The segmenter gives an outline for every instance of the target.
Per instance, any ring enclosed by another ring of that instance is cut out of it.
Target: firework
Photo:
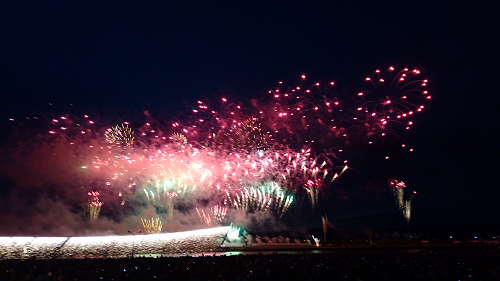
[[[232,204],[237,209],[246,213],[251,212],[265,212],[269,210],[273,210],[281,217],[285,214],[293,201],[293,195],[288,193],[288,190],[280,188],[278,184],[273,182],[257,187],[244,188],[240,193],[235,193],[232,198],[234,198]],[[231,202],[231,194],[226,189],[227,201]]]
[[[223,221],[229,208],[245,213],[270,212],[281,218],[290,213],[290,209],[305,201],[309,209],[316,210],[321,200],[321,194],[349,169],[344,154],[357,145],[370,145],[411,126],[415,115],[424,110],[424,102],[431,97],[426,89],[428,81],[420,78],[420,71],[404,69],[398,72],[390,67],[388,74],[378,71],[367,79],[363,89],[355,92],[340,91],[334,81],[309,83],[304,76],[299,86],[289,86],[281,83],[258,98],[248,101],[232,101],[222,97],[214,107],[200,100],[192,107],[192,116],[174,121],[158,120],[148,115],[148,122],[133,127],[126,123],[109,128],[86,115],[82,118],[53,117],[46,139],[68,143],[69,149],[91,186],[104,182],[109,194],[115,194],[122,205],[144,200],[172,219],[176,207],[197,212],[201,220],[208,224]],[[404,198],[404,183],[395,181],[393,188],[396,204],[400,210],[406,209]],[[88,202],[88,209],[97,217],[103,203],[96,198]]]
[[[403,217],[404,217],[406,221],[409,221],[411,217],[411,205],[412,199],[411,199],[404,202],[404,206],[402,210]]]
[[[103,203],[99,201],[93,201],[89,204],[90,206],[90,211],[89,209],[90,214],[90,218],[92,222],[93,221],[97,220],[98,217],[101,209],[101,207]]]
[[[367,101],[363,103],[362,111],[368,115],[382,130],[391,123],[395,123],[401,125],[408,130],[412,123],[409,118],[415,113],[421,112],[424,108],[422,101],[432,99],[426,87],[429,80],[420,78],[420,71],[417,69],[410,70],[407,67],[397,73],[394,67],[389,67],[389,79],[384,78],[380,70],[375,71],[376,77],[367,77],[365,80],[373,85],[374,90],[370,91],[360,92],[359,94],[364,97],[375,96],[379,98],[378,100],[374,99]]]
[[[251,117],[247,119],[239,122],[234,122],[231,124],[223,127],[221,131],[215,139],[216,144],[226,150],[237,152],[250,152],[256,149],[263,149],[268,146],[268,143],[266,137],[262,132],[261,123],[257,117]]]
[[[388,128],[383,120],[374,121],[372,111],[392,112],[396,109],[407,118],[410,113],[399,110],[397,106],[410,106],[403,102],[418,93],[408,85],[391,88],[389,92],[394,96],[402,96],[396,102],[382,103],[382,109],[367,100],[377,95],[389,95],[379,89],[361,92],[346,102],[342,101],[331,83],[325,84],[316,83],[311,87],[292,87],[284,91],[279,87],[270,91],[270,100],[268,104],[252,103],[253,109],[222,99],[222,107],[217,111],[200,101],[193,111],[195,122],[190,124],[185,121],[172,123],[171,143],[161,141],[168,132],[147,122],[141,129],[142,137],[147,138],[159,148],[124,157],[120,156],[101,161],[102,165],[120,166],[123,171],[131,171],[137,162],[143,164],[143,170],[135,169],[139,175],[134,177],[145,186],[145,194],[149,202],[156,206],[163,205],[166,212],[171,214],[174,207],[173,200],[167,194],[175,194],[179,200],[195,197],[221,198],[216,204],[224,203],[245,213],[272,210],[282,217],[294,201],[295,196],[303,189],[313,209],[317,207],[321,190],[343,174],[349,166],[345,165],[339,172],[334,171],[340,167],[333,164],[339,158],[331,151],[315,157],[311,154],[315,149],[327,146],[338,147],[350,142],[347,132],[362,128],[361,124],[369,124],[373,128],[379,128],[380,135]],[[267,192],[261,186],[271,183],[283,191]],[[412,81],[417,72],[400,74]],[[116,173],[109,184],[117,183],[122,173]],[[358,104],[362,104],[366,117],[359,116]],[[325,132],[320,137],[314,132]],[[402,92],[408,97],[403,99]]]
[[[174,206],[174,201],[178,194],[174,191],[170,189],[168,182],[164,182],[163,185],[160,185],[160,181],[156,180],[153,188],[147,189],[143,189],[147,199],[151,204],[160,209],[164,210],[168,217],[172,218],[173,214]],[[153,175],[155,178],[157,177]]]
[[[391,66],[386,71],[376,70],[374,75],[366,78],[365,81],[372,86],[372,89],[358,92],[357,96],[361,103],[356,109],[358,113],[356,118],[370,125],[368,134],[382,140],[387,139],[390,135],[394,136],[401,141],[401,137],[397,133],[399,129],[410,129],[413,124],[413,119],[415,115],[423,111],[425,107],[424,103],[432,98],[427,90],[428,80],[421,77],[421,72],[417,69],[412,69],[404,68],[398,72],[395,68]],[[400,142],[401,147],[413,152],[413,148],[408,148],[404,142]],[[375,139],[368,141],[368,144],[372,144]]]
[[[318,189],[319,184],[318,181],[308,180],[305,185],[304,187],[306,190],[307,191],[310,202],[313,209],[317,206],[319,193],[319,187]]]
[[[132,130],[128,125],[122,124],[122,126],[118,125],[109,129],[105,132],[105,139],[108,144],[113,147],[117,147],[124,148],[128,147],[132,145],[134,141],[134,135],[133,137],[134,132]]]
[[[397,179],[390,179],[389,182],[390,186],[392,187],[396,203],[403,216],[405,219],[407,227],[407,231],[409,232],[409,222],[411,218],[411,206],[413,198],[416,193],[414,190],[409,200],[404,200],[404,190],[406,186],[404,182],[396,180]]]
[[[394,194],[395,202],[397,206],[400,210],[403,210],[404,206],[404,189],[406,186],[404,182],[393,179],[390,179],[389,182]]]
[[[335,147],[339,152],[354,145],[371,146],[386,140],[391,136],[398,141],[400,146],[411,151],[402,140],[398,133],[402,129],[409,129],[413,124],[413,117],[424,110],[426,101],[432,99],[427,88],[428,80],[421,78],[421,72],[416,69],[411,70],[407,68],[397,72],[394,67],[389,67],[387,72],[376,70],[374,75],[366,78],[367,85],[354,93],[348,93],[338,90],[335,81],[327,83],[315,82],[309,86],[305,86],[306,77],[302,79],[301,86],[289,86],[284,83],[280,82],[278,87],[269,90],[269,96],[274,102],[262,103],[258,105],[261,110],[261,117],[264,122],[264,126],[272,138],[291,145],[305,143],[316,148]]]
[[[143,227],[144,231],[149,234],[154,233],[160,233],[162,228],[163,223],[157,217],[156,219],[152,218],[150,220],[141,218],[141,220]]]
[[[404,217],[407,222],[408,224],[411,218],[411,206],[413,198],[416,193],[415,191],[414,191],[409,200],[405,201],[403,210],[402,211]]]
[[[227,239],[230,241],[234,241],[238,239],[240,235],[241,228],[239,227],[231,226],[227,234]]]
[[[315,237],[313,236],[315,235],[311,235],[317,247],[321,246],[320,245],[320,239]]]
[[[103,202],[99,200],[98,195],[99,197],[100,193],[96,191],[95,191],[88,192],[88,195],[92,197],[84,205],[84,212],[88,212],[89,213],[91,222],[93,222],[98,219],[101,208],[103,204]]]
[[[172,142],[176,148],[182,149],[186,148],[187,143],[187,139],[183,134],[177,133],[172,133],[171,137],[169,138],[173,141]]]

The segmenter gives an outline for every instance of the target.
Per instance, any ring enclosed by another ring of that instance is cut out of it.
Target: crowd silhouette
[[[120,258],[50,259],[6,260],[0,261],[0,280],[200,280],[349,280],[359,281],[378,280],[500,280],[500,252],[498,248],[490,247],[486,248],[470,248],[426,250],[417,251],[381,250],[343,251],[341,252],[309,254],[280,254],[276,253],[265,255],[261,253],[249,255],[217,256],[213,255],[148,258]]]

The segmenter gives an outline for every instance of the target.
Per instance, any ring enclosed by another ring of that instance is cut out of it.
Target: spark
[[[140,220],[141,220],[143,227],[144,231],[149,234],[156,233],[160,233],[163,225],[163,223],[157,217],[156,219],[152,218],[150,220],[141,218]]]

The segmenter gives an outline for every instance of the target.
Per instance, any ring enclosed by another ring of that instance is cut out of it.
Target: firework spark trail
[[[403,210],[404,206],[404,190],[406,186],[404,182],[396,180],[397,179],[390,179],[389,182],[394,194],[395,202],[397,206],[400,210]]]
[[[319,247],[320,245],[320,239],[316,237],[315,238],[313,234],[312,237],[315,243],[315,245]]]
[[[222,222],[224,219],[226,215],[227,211],[227,207],[223,207],[218,205],[214,205],[216,206],[211,207],[212,214],[214,218],[220,222]]]
[[[201,221],[206,224],[209,225],[211,224],[212,220],[210,213],[208,214],[205,213],[204,210],[201,210],[197,207],[195,207],[196,210]]]
[[[149,234],[154,233],[160,233],[163,225],[159,218],[153,219],[155,218],[151,218],[150,220],[141,218],[140,220],[141,220],[143,227],[144,231]]]
[[[92,222],[98,219],[101,208],[103,204],[103,202],[99,200],[98,195],[99,197],[100,193],[96,191],[91,191],[93,192],[88,192],[88,195],[92,197],[85,206],[84,208],[85,212],[89,212],[91,222]]]
[[[318,185],[319,187],[319,183],[318,181],[308,180],[306,184],[305,183],[304,188],[307,191],[311,205],[313,209],[317,207],[319,194],[319,190]]]
[[[263,212],[267,211],[271,208],[274,212],[282,217],[287,211],[293,201],[293,194],[289,194],[287,190],[281,188],[274,182],[270,182],[257,187],[245,188],[240,194],[236,193],[236,198],[233,202],[233,204],[237,209],[246,213],[251,212]],[[226,190],[227,199],[230,200],[231,196],[229,192]]]
[[[403,216],[407,222],[408,221],[411,219],[411,199],[406,201],[405,200],[404,205],[402,211]]]
[[[200,219],[200,221],[208,225],[212,225],[212,222],[217,222],[222,223],[227,213],[227,207],[223,207],[219,205],[215,205],[215,206],[210,207],[210,211],[205,212],[205,210],[197,207],[195,207],[195,209]]]
[[[404,206],[402,210],[403,215],[408,224],[411,218],[411,206],[413,198],[416,193],[415,191],[414,191],[409,200],[408,200],[404,202]]]
[[[416,193],[414,190],[409,200],[404,200],[404,191],[406,187],[405,183],[401,181],[399,181],[395,179],[390,179],[389,184],[393,190],[394,195],[396,204],[401,212],[406,221],[408,230],[409,232],[409,222],[411,218],[411,206],[413,198]]]

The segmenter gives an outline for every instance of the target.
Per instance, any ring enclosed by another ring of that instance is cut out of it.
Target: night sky
[[[500,235],[499,205],[500,145],[500,54],[500,5],[494,1],[480,1],[474,4],[463,1],[338,1],[266,3],[233,1],[229,4],[207,1],[200,4],[180,1],[90,1],[45,4],[39,1],[4,1],[0,6],[0,76],[2,145],[7,148],[13,127],[8,118],[21,119],[39,114],[77,114],[90,112],[113,121],[122,119],[141,120],[144,110],[165,119],[186,111],[187,105],[226,94],[234,98],[246,98],[244,92],[264,93],[281,80],[293,83],[303,74],[316,79],[341,81],[345,87],[356,87],[375,70],[392,66],[419,68],[428,79],[433,98],[408,132],[402,132],[402,136],[416,151],[412,154],[399,155],[384,162],[369,156],[357,155],[343,178],[329,190],[321,210],[336,228],[359,229],[361,224],[381,232],[404,229],[404,223],[387,188],[387,178],[393,177],[403,180],[410,189],[418,192],[413,201],[412,225],[418,231],[430,231],[432,235]],[[7,163],[2,163],[0,210],[6,217],[13,218],[17,215],[8,207],[17,187]],[[320,213],[308,227],[321,227]],[[3,225],[16,223],[10,219],[0,219]]]

